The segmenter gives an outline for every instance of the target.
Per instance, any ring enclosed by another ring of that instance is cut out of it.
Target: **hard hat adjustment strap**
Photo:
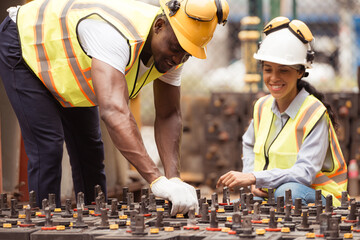
[[[175,15],[176,13],[180,8],[180,2],[177,0],[170,0],[170,1],[166,3],[166,7],[167,5],[170,11],[169,16],[170,17],[171,17]]]
[[[221,24],[223,21],[223,15],[222,6],[220,0],[215,0],[215,5],[216,3],[217,10],[216,14],[218,19],[218,24]]]
[[[288,29],[302,42],[305,44],[310,42],[306,40],[304,36],[300,30],[294,30],[293,28],[289,27]]]
[[[286,28],[290,25],[287,23],[285,23],[276,27],[272,27],[274,26],[271,24],[270,24],[266,26],[265,27],[263,31],[265,34],[266,35],[270,34],[271,33],[279,30],[285,28]]]

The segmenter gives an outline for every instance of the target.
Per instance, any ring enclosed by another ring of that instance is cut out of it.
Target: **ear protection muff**
[[[216,14],[218,19],[218,24],[223,24],[225,25],[227,21],[226,18],[224,21],[223,16],[223,12],[221,0],[215,0],[215,5],[216,3],[217,10]]]

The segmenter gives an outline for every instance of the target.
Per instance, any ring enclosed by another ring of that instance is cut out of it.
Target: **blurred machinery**
[[[252,93],[212,93],[206,117],[206,124],[204,125],[205,143],[205,149],[203,159],[205,183],[211,187],[215,187],[217,181],[220,176],[230,170],[242,170],[242,164],[241,158],[242,150],[242,136],[252,118],[252,109],[256,99],[263,95],[262,91],[256,94]]]
[[[241,48],[242,58],[245,64],[246,72],[245,77],[244,75],[244,80],[246,84],[246,92],[257,92],[261,83],[261,76],[258,67],[258,63],[253,57],[254,53],[258,50],[258,45],[260,37],[260,32],[258,31],[259,25],[261,21],[259,17],[255,16],[247,16],[249,17],[244,17],[241,21],[242,30],[240,31],[238,36],[241,43]]]

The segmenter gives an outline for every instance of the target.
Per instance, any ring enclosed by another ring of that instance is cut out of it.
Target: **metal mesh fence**
[[[218,26],[213,38],[208,45],[208,56],[206,60],[191,58],[185,65],[182,77],[182,96],[209,96],[211,92],[226,91],[242,92],[247,90],[244,80],[244,75],[246,71],[241,49],[241,42],[237,36],[242,28],[240,20],[251,14],[249,9],[252,2],[257,1],[256,7],[262,9],[260,14],[261,22],[259,29],[275,16],[274,12],[292,19],[296,18],[305,22],[310,28],[315,38],[313,46],[316,53],[314,67],[309,70],[310,76],[306,79],[321,91],[357,91],[357,69],[360,64],[360,0],[324,0],[320,1],[306,0],[228,0],[230,8],[229,22],[224,26]],[[152,87],[148,86],[143,89],[141,94],[142,102],[142,119],[144,125],[152,124],[154,117]],[[156,6],[157,0],[147,0]]]

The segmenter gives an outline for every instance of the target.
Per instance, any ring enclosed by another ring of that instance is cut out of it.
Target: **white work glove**
[[[168,200],[172,202],[172,206],[171,213],[172,217],[178,213],[182,213],[183,214],[187,213],[190,207],[198,208],[198,201],[196,197],[196,191],[195,193],[195,198],[190,188],[185,185],[186,183],[181,184],[180,182],[176,181],[171,181],[166,178],[167,177],[161,176],[151,183],[150,187],[155,196],[163,198]]]
[[[197,198],[196,191],[194,187],[180,179],[181,178],[176,177],[168,179],[173,182],[177,183],[184,186],[185,187],[191,192],[191,194],[197,203],[199,204],[199,202]],[[195,211],[197,212],[197,210],[195,207]],[[198,204],[197,207],[199,207]]]
[[[173,177],[175,178],[168,179],[171,181],[179,184],[182,185],[188,189],[191,193],[197,204],[195,205],[197,206],[194,206],[196,214],[197,213],[198,213],[199,208],[197,195],[196,192],[195,188],[189,184],[186,183],[179,178],[177,177]]]

